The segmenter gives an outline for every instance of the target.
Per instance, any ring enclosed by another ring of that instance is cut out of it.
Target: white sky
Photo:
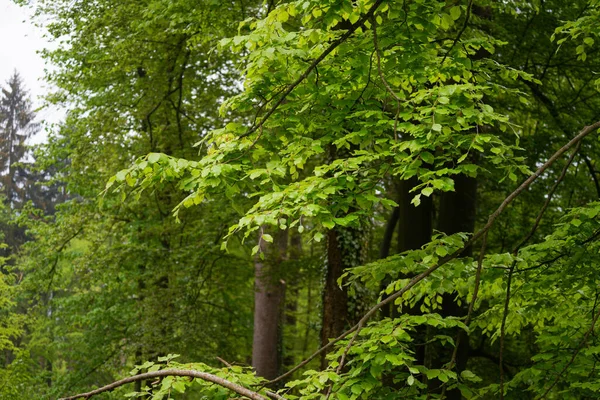
[[[29,92],[35,108],[41,107],[42,102],[40,97],[49,91],[48,85],[43,80],[45,64],[42,58],[36,52],[48,46],[42,31],[34,26],[31,20],[31,11],[27,8],[17,6],[10,0],[0,0],[0,84],[4,85],[15,69],[19,72],[24,81],[26,88]],[[38,110],[38,121],[53,123],[59,122],[64,114],[61,110],[53,109]],[[30,140],[30,143],[38,143],[44,140],[45,135],[43,131]]]

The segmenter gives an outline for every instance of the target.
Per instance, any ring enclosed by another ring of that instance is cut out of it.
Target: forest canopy
[[[68,110],[64,122],[48,127],[48,142],[29,148],[25,141],[39,126],[17,71],[1,88],[0,117],[2,276],[0,283],[0,398],[46,399],[383,399],[600,399],[600,327],[600,67],[598,63],[600,4],[597,0],[492,1],[488,0],[228,0],[93,0],[38,0],[25,3],[54,44],[42,53],[48,65],[46,80],[55,88],[45,102]]]

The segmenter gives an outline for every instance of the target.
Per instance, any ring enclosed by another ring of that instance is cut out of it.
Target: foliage
[[[398,182],[414,182],[409,195],[414,207],[429,202],[439,214],[446,195],[460,192],[459,182],[466,177],[477,181],[476,232],[434,232],[429,243],[382,259],[354,257],[339,284],[357,304],[378,292],[380,302],[358,322],[344,315],[349,331],[333,343],[324,369],[313,367],[282,382],[277,395],[290,399],[505,398],[593,398],[600,392],[597,337],[600,217],[597,132],[569,148],[567,161],[552,156],[582,128],[599,120],[596,68],[598,1],[514,2],[405,0],[241,2],[211,1],[199,3],[161,0],[113,2],[39,1],[37,13],[50,19],[49,32],[60,44],[45,56],[58,68],[48,76],[59,88],[48,100],[73,105],[68,118],[37,154],[41,168],[51,167],[70,194],[53,216],[25,207],[20,220],[31,236],[14,270],[24,274],[15,286],[7,274],[5,302],[11,329],[0,334],[13,359],[2,364],[1,378],[10,385],[0,395],[8,398],[25,385],[40,398],[87,390],[125,376],[174,368],[207,372],[268,397],[266,382],[246,367],[251,350],[252,264],[277,246],[277,231],[288,231],[297,238],[296,254],[282,260],[270,277],[287,286],[281,355],[289,368],[311,353],[319,327],[314,318],[323,305],[314,300],[331,248],[330,233],[356,229],[376,247],[387,233],[383,223],[404,200],[397,193]],[[239,395],[204,379],[171,376],[114,392],[110,398],[231,398]],[[492,214],[519,182],[547,161],[535,184],[520,187],[503,215]],[[389,314],[377,312],[391,296],[397,297]],[[350,238],[348,247],[362,250],[362,239]],[[217,355],[236,366],[215,367]],[[172,353],[184,354],[182,363],[173,362]]]

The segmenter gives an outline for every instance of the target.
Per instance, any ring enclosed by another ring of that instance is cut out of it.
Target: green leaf
[[[159,153],[150,153],[148,156],[147,161],[148,159],[148,163],[153,164],[159,161],[161,157],[161,154]]]
[[[450,14],[453,19],[456,20],[460,18],[461,12],[461,7],[459,6],[453,6],[450,10]]]
[[[423,161],[429,164],[434,164],[435,158],[432,154],[426,151],[420,153],[420,156]]]

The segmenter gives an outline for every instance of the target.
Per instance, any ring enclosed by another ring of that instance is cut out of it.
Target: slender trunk
[[[471,233],[474,231],[476,212],[477,180],[463,175],[454,176],[455,186],[455,192],[446,192],[441,195],[438,222],[438,230],[447,234],[452,234],[460,232],[466,232]],[[468,256],[472,255],[472,248],[468,248],[463,252],[463,256]]]
[[[328,343],[329,339],[337,337],[343,332],[346,325],[348,310],[348,296],[345,288],[341,288],[337,283],[345,268],[343,253],[338,237],[338,230],[332,228],[327,235],[327,269],[323,294],[322,326],[321,331],[321,344],[324,345]],[[325,368],[327,364],[324,353],[322,353],[321,360],[321,368]]]
[[[284,303],[285,304],[282,326],[288,327],[287,329],[292,332],[296,332],[297,328],[298,320],[297,316],[298,312],[299,282],[295,274],[293,274],[294,278],[286,280],[286,287]],[[290,236],[289,260],[297,262],[302,257],[302,237],[296,230]],[[297,342],[296,338],[292,338],[292,340],[286,341],[286,346],[280,346],[285,354],[282,354],[283,358],[282,362],[285,369],[293,367],[296,363],[294,355],[294,351],[297,347]],[[293,272],[299,272],[297,270]]]
[[[327,269],[323,294],[323,303],[321,337],[321,344],[325,345],[331,339],[337,337],[362,316],[362,298],[358,290],[356,297],[350,302],[346,287],[340,287],[338,281],[346,269],[363,264],[365,260],[364,250],[365,246],[364,230],[360,228],[352,228],[336,227],[327,233]],[[326,353],[321,353],[321,369],[326,367]]]
[[[280,330],[282,302],[283,304],[285,284],[280,277],[280,264],[287,256],[288,231],[279,231],[272,245],[267,247],[261,241],[261,248],[265,255],[264,261],[256,260],[255,265],[255,294],[254,325],[252,365],[258,375],[267,379],[274,379],[280,373],[281,351]]]
[[[433,209],[431,197],[422,196],[420,205],[416,208],[411,202],[415,193],[409,192],[419,183],[415,177],[400,183],[400,190],[399,207],[400,211],[398,233],[398,252],[402,252],[410,250],[415,250],[420,248],[431,240],[432,226],[432,209]]]
[[[379,258],[382,259],[389,257],[393,235],[399,220],[400,214],[400,206],[394,208],[387,222],[385,230],[383,239],[380,247]]]

